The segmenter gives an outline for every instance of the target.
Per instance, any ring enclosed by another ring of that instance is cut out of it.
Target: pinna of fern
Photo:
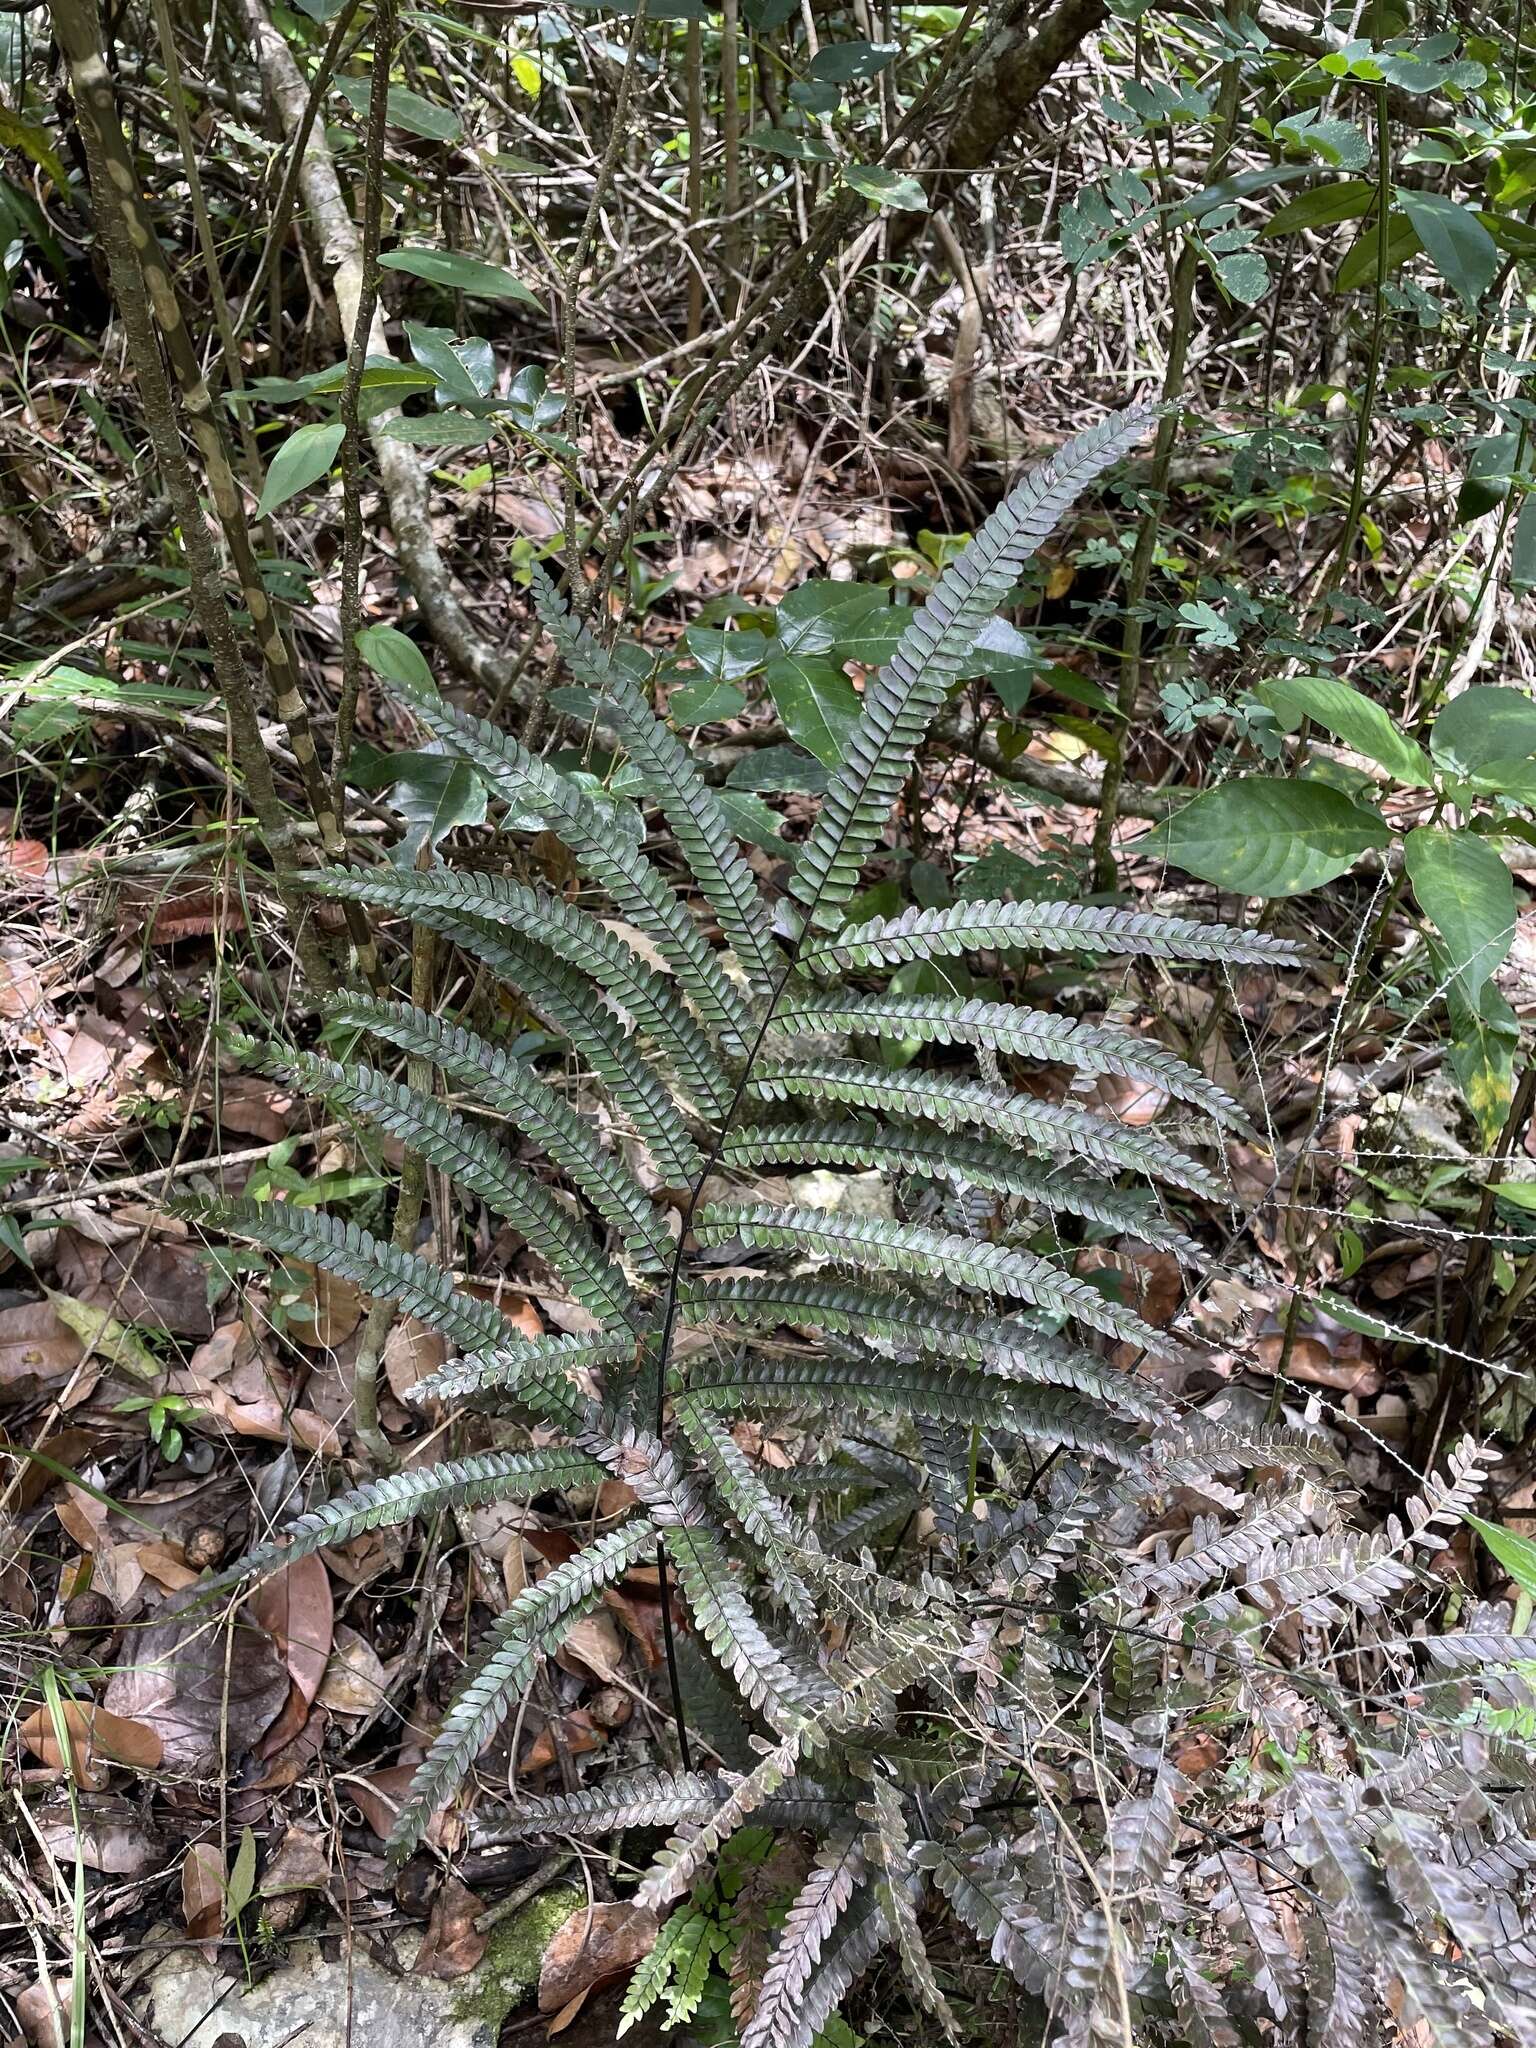
[[[927,1597],[880,1637],[828,1649],[822,1617],[853,1595],[823,1543],[857,1543],[867,1515],[813,1528],[733,1444],[730,1421],[795,1408],[918,1425],[913,1497],[943,1496],[950,1530],[982,1442],[1008,1461],[1069,1448],[1129,1475],[1168,1411],[1154,1384],[1109,1366],[1092,1345],[1100,1334],[1151,1353],[1168,1348],[1158,1330],[1036,1247],[1054,1216],[1091,1217],[1187,1249],[1187,1232],[1144,1199],[1161,1186],[1219,1200],[1221,1176],[1187,1145],[1010,1084],[1017,1060],[1151,1079],[1220,1134],[1242,1111],[1166,1048],[1014,1006],[896,995],[880,985],[889,968],[983,948],[1283,964],[1295,956],[1283,939],[1100,905],[980,903],[843,927],[847,907],[931,721],[1029,556],[1085,487],[1141,438],[1150,415],[1132,410],[1078,436],[1025,479],[942,574],[875,678],[782,903],[764,898],[716,795],[632,678],[536,575],[539,616],[629,762],[645,810],[660,813],[704,918],[639,842],[638,812],[591,791],[491,723],[413,682],[391,687],[430,739],[472,764],[494,798],[561,841],[584,885],[579,905],[513,879],[452,871],[320,870],[309,885],[440,932],[553,1033],[604,1099],[623,1148],[600,1137],[547,1069],[511,1049],[485,1021],[350,995],[329,1005],[331,1032],[356,1034],[346,1058],[275,1046],[261,1055],[266,1068],[397,1140],[514,1228],[592,1319],[590,1337],[528,1340],[439,1266],[321,1211],[284,1203],[202,1205],[204,1223],[340,1275],[445,1334],[458,1357],[415,1395],[505,1410],[562,1437],[563,1449],[481,1453],[422,1474],[375,1480],[304,1518],[251,1568],[439,1505],[533,1496],[604,1472],[634,1489],[636,1511],[518,1599],[494,1627],[445,1718],[394,1831],[391,1854],[407,1855],[548,1653],[638,1558],[660,1544],[698,1637],[732,1682],[766,1749],[646,1879],[649,1896],[671,1898],[734,1826],[793,1787],[815,1755],[891,1741],[903,1692],[943,1686],[967,1653],[964,1619]],[[797,1917],[782,1981],[810,1984],[787,2030],[757,2026],[760,2048],[789,2048],[889,1938],[921,1998],[942,2018],[917,1940],[906,1792],[865,1776],[840,1874],[813,1915]],[[709,1192],[705,1182],[765,1164],[879,1169],[897,1213],[866,1217]],[[906,1069],[824,1050],[829,1031],[866,1046],[899,1036],[929,1049]],[[712,1278],[705,1255],[721,1247],[761,1265],[761,1281]],[[1033,1726],[1028,1687],[995,1704],[1001,1728]],[[683,1328],[715,1347],[676,1355]]]

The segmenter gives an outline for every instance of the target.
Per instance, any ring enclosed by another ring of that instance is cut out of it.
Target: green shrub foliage
[[[567,1632],[636,1561],[661,1554],[687,1613],[674,1693],[693,1736],[667,1770],[522,1803],[498,1836],[664,1831],[638,1896],[666,1914],[747,1820],[817,1831],[821,1847],[745,2005],[745,2048],[805,2048],[887,1945],[936,2029],[951,2029],[956,1987],[1006,1969],[1069,2040],[1368,2042],[1395,2012],[1446,2044],[1535,2037],[1536,1938],[1523,1914],[1536,1768],[1520,1740],[1536,1643],[1476,1606],[1438,1633],[1427,1563],[1477,1493],[1479,1455],[1465,1450],[1384,1534],[1358,1534],[1326,1443],[1282,1426],[1241,1431],[1174,1408],[1151,1373],[1108,1361],[1096,1336],[1152,1359],[1169,1345],[1133,1308],[1034,1247],[1089,1223],[1198,1257],[1160,1189],[1221,1198],[1218,1137],[1238,1106],[1159,1044],[1013,1004],[884,988],[893,971],[985,948],[1284,967],[1294,954],[1280,938],[1098,905],[977,902],[848,925],[845,912],[932,718],[1038,542],[1147,425],[1135,411],[1079,435],[1020,485],[943,574],[876,678],[782,902],[762,893],[712,789],[631,676],[537,579],[539,614],[692,878],[691,902],[642,848],[638,816],[420,685],[397,693],[430,738],[468,762],[521,825],[532,815],[568,849],[594,910],[495,875],[383,869],[318,873],[312,886],[427,925],[496,977],[567,1046],[609,1107],[616,1144],[528,1059],[452,1017],[348,995],[333,1014],[377,1048],[372,1062],[271,1048],[267,1069],[397,1138],[522,1234],[592,1317],[598,1334],[528,1340],[439,1268],[318,1210],[291,1204],[204,1206],[206,1224],[343,1276],[443,1332],[459,1355],[414,1396],[517,1414],[557,1447],[489,1452],[369,1484],[304,1516],[245,1572],[432,1509],[533,1496],[617,1475],[635,1491],[633,1514],[525,1591],[493,1626],[421,1767],[391,1844],[405,1856]],[[1144,1080],[1177,1099],[1190,1125],[1175,1139],[1012,1084],[1027,1060]],[[878,1172],[896,1200],[892,1217],[764,1201],[753,1173],[816,1166]],[[731,1425],[800,1413],[814,1422],[815,1462],[775,1472],[743,1454]],[[437,1071],[459,1107],[390,1075],[397,1054]],[[1193,1501],[1194,1530],[1175,1553],[1148,1535]],[[702,1646],[731,1684],[733,1711],[699,1664]],[[916,1065],[882,1061],[889,1040],[921,1047]]]

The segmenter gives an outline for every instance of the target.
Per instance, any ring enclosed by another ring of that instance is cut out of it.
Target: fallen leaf
[[[299,1298],[300,1310],[292,1318],[291,1333],[295,1340],[309,1348],[334,1349],[354,1333],[363,1316],[364,1298],[352,1281],[294,1260],[293,1270],[309,1274],[309,1287]],[[312,1317],[302,1313],[305,1306],[312,1310]]]
[[[295,1098],[292,1092],[258,1076],[232,1075],[221,1079],[216,1094],[211,1096],[207,1104],[208,1113],[216,1119],[220,1127],[253,1138],[262,1143],[276,1143],[287,1136],[292,1126]]]
[[[332,1866],[328,1837],[319,1830],[291,1824],[285,1831],[262,1877],[259,1888],[260,1895],[268,1898],[299,1890],[322,1891],[329,1884]]]
[[[334,1626],[334,1606],[328,1574],[320,1557],[312,1553],[277,1571],[254,1590],[248,1605],[253,1616],[270,1633],[287,1667],[293,1686],[287,1703],[257,1747],[257,1755],[271,1757],[299,1732],[320,1689],[330,1655]]]
[[[55,1266],[62,1291],[79,1303],[106,1312],[127,1323],[200,1339],[210,1336],[213,1325],[207,1297],[207,1269],[190,1242],[177,1242],[155,1237],[122,1249],[90,1242],[74,1228],[60,1231]]]
[[[566,1633],[555,1657],[561,1668],[580,1676],[589,1674],[606,1684],[611,1683],[621,1672],[623,1657],[623,1646],[617,1624],[608,1612],[599,1610],[580,1619]]]
[[[182,1869],[181,1897],[183,1922],[190,1939],[201,1942],[216,1940],[223,1923],[226,1874],[224,1857],[217,1841],[194,1842],[188,1850]]]
[[[134,1549],[135,1560],[142,1571],[165,1591],[178,1592],[199,1581],[200,1573],[188,1565],[179,1546],[168,1542],[150,1541],[137,1545]]]
[[[475,1926],[484,1904],[455,1877],[447,1875],[434,1898],[427,1929],[413,1966],[414,1973],[448,1980],[466,1975],[481,1962],[488,1940]]]
[[[335,1714],[364,1716],[374,1711],[385,1696],[388,1682],[384,1666],[373,1646],[354,1629],[343,1623],[335,1629],[331,1656],[316,1701]]]
[[[29,1984],[15,1998],[16,2015],[27,2041],[35,2048],[68,2048],[71,2040],[72,1984],[68,1975],[53,1980]]]
[[[652,1951],[659,1931],[655,1912],[627,1900],[578,1907],[557,1929],[544,1953],[539,1982],[538,2001],[540,2012],[559,2012],[580,1994],[630,1969]]]
[[[566,1752],[572,1756],[586,1754],[600,1747],[606,1738],[604,1732],[596,1727],[588,1713],[579,1709],[561,1718],[559,1726]],[[518,1775],[530,1775],[553,1765],[558,1759],[553,1723],[546,1723],[525,1754],[518,1766]]]
[[[390,1387],[398,1400],[405,1402],[411,1389],[424,1377],[439,1370],[447,1362],[448,1346],[443,1335],[408,1315],[398,1315],[390,1328],[383,1350],[383,1364]]]
[[[87,1868],[116,1877],[137,1878],[162,1865],[170,1853],[166,1840],[148,1824],[138,1805],[119,1795],[83,1792],[74,1795],[74,1811],[62,1796],[48,1802],[36,1812],[37,1828],[54,1854],[62,1861],[83,1863]]]
[[[132,1329],[118,1321],[103,1309],[50,1290],[48,1298],[56,1317],[81,1341],[86,1353],[140,1381],[154,1382],[160,1380],[164,1367]]]
[[[43,1301],[0,1310],[0,1399],[30,1399],[41,1384],[64,1380],[81,1363],[85,1348],[76,1334],[60,1321],[51,1302]]]
[[[120,1716],[92,1703],[68,1700],[61,1702],[60,1713],[69,1740],[67,1761],[60,1744],[53,1711],[46,1704],[27,1717],[19,1730],[24,1743],[52,1769],[68,1768],[75,1782],[91,1790],[105,1789],[108,1765],[117,1764],[139,1771],[158,1769],[163,1759],[162,1742],[153,1728],[137,1720]]]
[[[242,1609],[229,1621],[197,1604],[201,1597],[194,1591],[168,1601],[159,1618],[126,1638],[123,1655],[133,1661],[119,1664],[107,1688],[106,1705],[115,1714],[144,1723],[160,1738],[165,1763],[204,1777],[237,1770],[288,1699],[291,1680],[271,1635]]]

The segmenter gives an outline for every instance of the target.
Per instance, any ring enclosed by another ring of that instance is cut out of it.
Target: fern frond
[[[320,1211],[287,1203],[215,1202],[189,1197],[174,1204],[174,1212],[224,1235],[249,1240],[281,1257],[303,1260],[347,1280],[377,1299],[396,1301],[399,1309],[471,1351],[514,1350],[527,1340],[499,1310],[456,1286],[450,1272],[375,1238],[355,1224]],[[558,1373],[546,1381],[531,1381],[520,1397],[547,1420],[570,1426],[581,1423],[587,1404],[585,1398]]]
[[[1025,1387],[966,1370],[933,1368],[872,1356],[867,1359],[789,1358],[756,1361],[750,1366],[693,1363],[688,1394],[696,1402],[723,1409],[806,1408],[824,1411],[832,1404],[880,1412],[923,1414],[1068,1448],[1122,1466],[1133,1464],[1145,1445],[1139,1433],[1114,1421],[1099,1403],[1053,1388]]]
[[[685,1395],[676,1405],[677,1421],[735,1522],[767,1567],[767,1585],[805,1629],[814,1629],[818,1620],[814,1601],[795,1561],[799,1552],[815,1548],[815,1538],[766,1486],[745,1454],[707,1408],[691,1403]]]
[[[911,1889],[912,1867],[909,1836],[901,1794],[877,1764],[868,1772],[869,1798],[859,1803],[858,1812],[867,1825],[863,1839],[866,1859],[874,1879],[876,1893],[906,1978],[922,2008],[933,2015],[950,2041],[960,2039],[955,2017],[938,1985],[914,1909]]]
[[[1154,1129],[1138,1129],[1067,1102],[1055,1103],[980,1081],[919,1069],[891,1069],[846,1059],[811,1058],[762,1061],[755,1066],[745,1092],[761,1101],[807,1099],[851,1104],[953,1129],[978,1124],[1003,1139],[1076,1154],[1117,1171],[1128,1170],[1163,1179],[1219,1202],[1230,1197],[1225,1182],[1205,1165],[1181,1151]]]
[[[1297,965],[1299,956],[1293,943],[1276,937],[1188,919],[1071,902],[1054,903],[988,901],[957,904],[929,910],[913,908],[890,918],[877,917],[801,948],[798,964],[804,972],[887,967],[986,950],[1079,951],[1142,955],[1173,960],[1210,960],[1231,964]]]
[[[1086,487],[1144,434],[1153,415],[1141,407],[1113,417],[1068,441],[1050,461],[1030,471],[940,577],[927,601],[907,625],[888,663],[866,683],[861,711],[791,883],[791,892],[814,926],[831,920],[857,884],[860,869],[885,830],[895,801],[929,724],[960,674],[982,627],[1006,597],[1029,558]]]
[[[792,1772],[802,1739],[798,1730],[786,1736],[733,1785],[726,1797],[695,1833],[671,1836],[640,1882],[635,1895],[637,1904],[657,1910],[689,1889],[721,1845],[772,1798]]]
[[[389,1839],[387,1854],[398,1864],[417,1846],[433,1813],[449,1800],[515,1699],[532,1679],[541,1657],[555,1650],[573,1625],[602,1601],[603,1592],[643,1556],[653,1552],[658,1532],[647,1520],[635,1520],[595,1541],[519,1594],[488,1633],[476,1663],[462,1684],[413,1780]]]
[[[1155,1385],[1018,1321],[978,1314],[940,1300],[822,1276],[767,1275],[704,1279],[684,1284],[679,1296],[679,1312],[689,1324],[720,1320],[762,1329],[791,1325],[874,1339],[931,1357],[976,1363],[997,1377],[1071,1389],[1131,1417],[1156,1421],[1170,1415],[1169,1405]]]
[[[511,933],[592,980],[627,1011],[670,1061],[684,1089],[712,1114],[722,1113],[732,1093],[711,1041],[663,977],[648,965],[618,933],[584,910],[552,894],[535,891],[503,875],[439,868],[422,871],[327,869],[303,872],[304,884],[322,894],[358,901],[422,922],[480,958],[475,941],[485,942],[494,932]],[[515,953],[485,962],[520,987],[517,970],[524,956]]]
[[[753,873],[742,856],[723,806],[671,729],[658,719],[631,677],[582,622],[575,621],[543,566],[532,564],[532,586],[536,613],[574,673],[600,696],[599,715],[617,725],[620,740],[670,824],[693,877],[746,971],[763,987],[772,988],[783,973],[784,961],[769,937],[767,917]]]
[[[984,1826],[969,1828],[955,1842],[920,1844],[914,1855],[963,1922],[982,1940],[992,1961],[1006,1968],[1026,1990],[1039,1994],[1055,1966],[1044,1924],[1030,1903],[1024,1876],[1004,1844],[991,1841]]]
[[[333,1105],[367,1117],[509,1221],[568,1283],[578,1300],[604,1323],[625,1320],[635,1300],[620,1271],[600,1253],[587,1231],[573,1219],[557,1198],[487,1133],[441,1103],[363,1064],[345,1065],[309,1053],[288,1051],[264,1055],[261,1070],[290,1081]]]
[[[782,1732],[799,1728],[836,1698],[836,1689],[810,1664],[774,1641],[757,1617],[736,1582],[722,1547],[708,1530],[697,1528],[669,1531],[668,1548],[700,1633],[719,1662],[733,1674],[744,1698]]]
[[[432,735],[474,765],[487,784],[509,804],[536,809],[581,867],[611,895],[623,914],[654,939],[705,1022],[721,1033],[732,1053],[745,1053],[748,1033],[742,1006],[686,905],[619,824],[566,777],[494,725],[448,704],[433,691],[391,683],[391,688]]]
[[[455,1359],[411,1385],[405,1397],[414,1404],[470,1398],[483,1394],[504,1393],[525,1401],[528,1382],[548,1374],[566,1374],[632,1364],[637,1343],[633,1336],[599,1336],[555,1335],[535,1338],[518,1337],[504,1348]]]
[[[821,1846],[812,1869],[786,1913],[779,1938],[768,1961],[755,2007],[741,2037],[741,2048],[782,2048],[797,2021],[807,1986],[835,1924],[865,1876],[864,1844],[856,1832],[848,1831]]]
[[[1304,1486],[1296,1495],[1257,1503],[1254,1511],[1236,1526],[1226,1526],[1209,1519],[1197,1519],[1192,1534],[1193,1546],[1171,1562],[1150,1564],[1133,1570],[1129,1581],[1136,1593],[1168,1605],[1179,1605],[1210,1579],[1253,1564],[1279,1543],[1307,1527],[1317,1518],[1321,1503],[1316,1489]]]
[[[725,1138],[721,1163],[740,1168],[821,1163],[896,1176],[903,1174],[944,1185],[962,1184],[1021,1199],[1035,1208],[1082,1217],[1159,1249],[1171,1250],[1185,1263],[1203,1269],[1208,1263],[1200,1244],[1159,1213],[1146,1191],[1127,1191],[1069,1168],[976,1138],[952,1134],[939,1135],[914,1128],[846,1120],[738,1127]]]
[[[1218,1121],[1249,1129],[1249,1116],[1233,1098],[1185,1060],[1147,1037],[1004,1002],[930,994],[817,992],[788,997],[775,1011],[774,1028],[789,1033],[834,1034],[968,1046],[1070,1066],[1082,1073],[1125,1076],[1195,1105]]]
[[[492,1501],[530,1499],[540,1494],[591,1485],[604,1477],[603,1467],[580,1450],[548,1448],[525,1452],[482,1453],[372,1480],[309,1511],[288,1524],[280,1538],[258,1547],[199,1590],[204,1592],[256,1578],[321,1549],[342,1545],[359,1535],[444,1509],[460,1509]]]
[[[528,1063],[464,1027],[406,1003],[352,995],[326,1004],[327,1013],[336,1021],[369,1031],[374,1037],[427,1060],[466,1091],[474,1101],[502,1116],[564,1171],[604,1220],[619,1234],[643,1270],[662,1271],[672,1255],[672,1240],[651,1200],[622,1162],[603,1150],[592,1129]]]
[[[1155,1352],[1167,1348],[1165,1340],[1149,1325],[1090,1285],[1031,1253],[887,1219],[764,1204],[742,1206],[711,1204],[695,1217],[694,1231],[701,1245],[719,1245],[738,1239],[749,1247],[822,1256],[844,1265],[878,1268],[910,1277],[946,1281],[955,1286],[1013,1297]]]
[[[516,1808],[490,1824],[474,1828],[473,1843],[478,1849],[541,1834],[573,1836],[584,1839],[610,1836],[624,1830],[672,1826],[706,1819],[724,1797],[720,1779],[698,1772],[676,1775],[657,1770],[643,1770],[604,1778],[577,1791],[546,1796],[522,1795]]]

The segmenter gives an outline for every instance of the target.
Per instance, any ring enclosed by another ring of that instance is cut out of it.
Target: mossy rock
[[[561,1883],[543,1891],[491,1930],[485,1955],[475,1970],[455,1987],[455,2018],[482,2022],[494,2030],[537,1986],[543,1957],[556,1931],[586,1900],[585,1890]]]

